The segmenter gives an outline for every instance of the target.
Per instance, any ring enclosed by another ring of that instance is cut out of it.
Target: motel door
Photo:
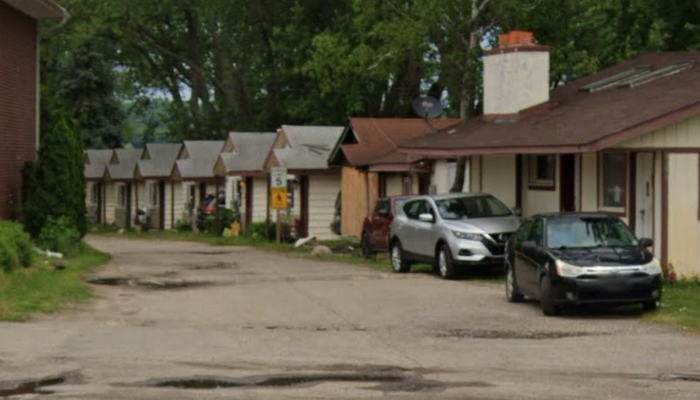
[[[635,195],[635,233],[637,237],[644,238],[653,238],[654,228],[654,183],[653,179],[654,173],[654,158],[653,153],[646,152],[636,154],[636,158]]]

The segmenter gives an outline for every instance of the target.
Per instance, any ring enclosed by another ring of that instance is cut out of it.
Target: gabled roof
[[[136,164],[141,157],[143,152],[143,148],[123,148],[119,149],[114,149],[110,162],[107,166],[107,178],[115,180],[125,180],[134,178],[134,169]]]
[[[172,175],[179,179],[193,179],[214,178],[214,165],[217,158],[221,152],[225,141],[211,141],[184,141],[183,146],[172,170]]]
[[[269,153],[277,135],[275,132],[230,132],[224,147],[225,151],[220,154],[216,162],[215,168],[217,173],[221,175],[228,174],[234,174],[240,172],[262,172],[264,167],[265,158]],[[229,147],[230,151],[226,151]]]
[[[273,148],[266,162],[267,166],[276,165],[283,166],[290,170],[324,170],[329,168],[328,159],[335,145],[338,141],[345,128],[341,126],[299,126],[283,125],[278,132],[278,139],[281,137],[286,140],[284,147]],[[275,140],[276,146],[285,141]]]
[[[330,161],[337,165],[346,162],[354,166],[362,166],[382,164],[406,164],[412,162],[414,157],[410,157],[396,151],[399,145],[408,141],[428,135],[442,129],[460,124],[461,119],[437,119],[427,120],[419,118],[352,118],[349,126],[337,144]]]
[[[135,173],[137,177],[145,178],[160,178],[169,177],[172,171],[173,167],[182,147],[181,143],[147,143],[141,158],[137,163]]]
[[[0,1],[5,3],[25,14],[35,19],[52,18],[67,19],[69,16],[68,12],[52,0],[0,0]]]
[[[85,149],[85,154],[84,177],[87,179],[100,179],[104,177],[105,171],[113,155],[113,150],[109,149]]]
[[[402,144],[400,148],[401,152],[429,158],[453,157],[459,155],[489,153],[559,153],[597,151],[700,114],[700,52],[668,52],[645,54],[560,87],[551,91],[551,102],[522,111],[516,121],[488,121],[481,117],[471,119],[458,126]],[[650,67],[652,72],[689,60],[695,65],[668,75],[663,74],[652,79],[640,79],[633,85],[621,83],[602,90],[590,90],[606,83],[606,78],[624,75],[625,71]]]

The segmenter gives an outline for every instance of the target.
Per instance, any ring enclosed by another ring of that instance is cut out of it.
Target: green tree
[[[86,233],[85,187],[83,173],[83,149],[81,137],[69,115],[48,100],[49,96],[45,94],[42,104],[50,103],[54,106],[42,106],[40,146],[37,163],[31,168],[27,168],[27,173],[33,175],[27,181],[30,186],[25,189],[27,197],[24,209],[25,226],[32,236],[37,237],[43,228],[50,219],[64,218],[83,235]]]

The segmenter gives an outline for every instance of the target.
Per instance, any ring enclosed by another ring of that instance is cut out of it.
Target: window
[[[518,230],[515,235],[514,241],[516,246],[521,246],[523,242],[527,240],[529,236],[533,224],[533,220],[525,220],[522,224]]]
[[[90,203],[93,204],[98,204],[99,202],[99,197],[100,185],[96,183],[92,183],[91,185],[90,192]]]
[[[493,196],[471,196],[469,197],[458,197],[439,200],[436,201],[437,207],[440,214],[443,219],[454,220],[465,218],[478,218],[499,217],[508,216],[512,214],[509,208]]]
[[[543,243],[543,236],[544,232],[543,221],[540,217],[534,220],[534,221],[527,240],[535,243],[539,247],[541,247]]]
[[[381,199],[377,201],[377,202],[374,213],[377,215],[388,215],[391,213],[390,204],[390,200],[388,199]]]
[[[605,208],[623,211],[626,205],[627,187],[627,177],[628,153],[602,153],[600,157],[600,191],[600,204],[602,208]]]
[[[127,189],[126,185],[122,184],[118,186],[117,193],[117,203],[119,207],[126,207],[127,205]]]
[[[634,236],[624,223],[618,219],[614,218],[568,218],[556,219],[549,221],[547,228],[548,248],[592,248],[605,246],[608,247],[633,247],[638,245],[637,241]]]
[[[528,181],[530,189],[551,190],[555,190],[556,169],[556,155],[532,155],[528,157]]]
[[[419,200],[407,203],[404,207],[404,211],[408,217],[408,218],[413,219],[418,219],[420,215],[428,213],[434,215],[432,208],[427,201],[423,200]]]

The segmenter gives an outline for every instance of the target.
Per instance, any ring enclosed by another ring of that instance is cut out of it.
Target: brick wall
[[[9,202],[18,197],[21,187],[21,168],[25,161],[34,159],[36,151],[36,106],[37,92],[36,83],[37,65],[36,61],[37,31],[37,24],[35,20],[0,1],[0,218],[9,218]]]

